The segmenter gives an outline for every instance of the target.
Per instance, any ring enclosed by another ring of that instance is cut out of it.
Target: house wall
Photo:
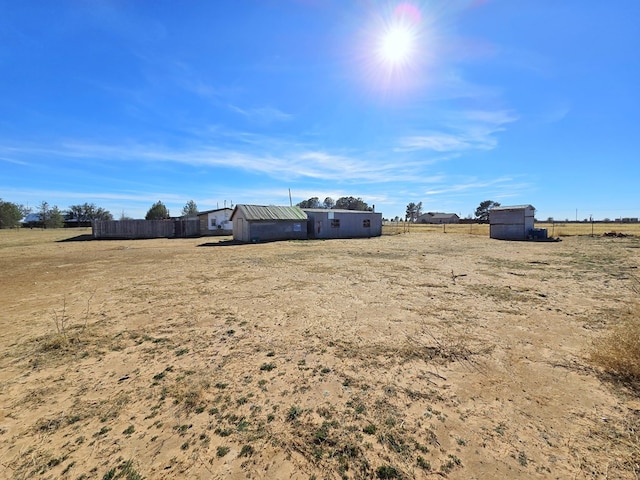
[[[455,224],[459,223],[459,217],[455,216],[447,217],[431,217],[427,215],[419,216],[416,223],[431,224]]]
[[[305,210],[309,219],[308,226],[309,238],[319,239],[342,238],[365,238],[369,237],[380,236],[382,232],[382,214],[371,212],[345,212],[329,210],[323,211],[313,211]],[[369,227],[365,227],[364,223],[368,220]],[[339,221],[339,226],[331,226],[338,224],[334,221]]]
[[[199,215],[201,235],[228,235],[233,233],[233,222],[230,221],[232,210],[228,209],[229,210],[223,210],[211,212],[206,214]]]
[[[528,209],[503,210],[492,210],[490,213],[490,238],[508,240],[526,240],[529,232],[534,228],[534,210],[527,208]]]

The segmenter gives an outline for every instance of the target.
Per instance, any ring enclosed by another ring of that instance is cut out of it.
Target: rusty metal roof
[[[232,221],[239,211],[247,221],[289,221],[293,220],[298,221],[307,221],[307,215],[298,206],[270,206],[252,205],[240,204],[235,207],[231,217]]]

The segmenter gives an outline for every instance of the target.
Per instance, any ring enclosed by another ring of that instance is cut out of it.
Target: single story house
[[[460,222],[460,219],[458,215],[454,213],[428,212],[417,217],[416,223],[431,224],[456,224]]]
[[[200,231],[201,235],[231,235],[233,232],[233,225],[230,219],[233,210],[230,208],[223,208],[221,209],[217,209],[198,212],[197,217],[200,223]]]
[[[242,242],[256,242],[299,239],[307,239],[307,214],[296,206],[267,206],[240,204],[235,206],[230,218],[232,222],[233,236],[234,240]]]
[[[382,232],[382,214],[371,211],[348,210],[342,209],[303,209],[308,218],[308,237],[312,239],[324,239],[370,237],[380,236]]]
[[[489,211],[490,231],[490,238],[506,240],[525,240],[529,238],[534,230],[534,222],[535,208],[531,205],[517,205],[515,206],[505,206],[495,207]]]

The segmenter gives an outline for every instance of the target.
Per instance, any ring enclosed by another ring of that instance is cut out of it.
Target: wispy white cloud
[[[243,170],[251,173],[265,175],[281,180],[309,179],[326,180],[351,184],[399,181],[413,181],[419,169],[423,169],[428,162],[423,160],[400,159],[398,154],[370,153],[363,152],[352,154],[331,153],[321,149],[282,142],[275,144],[274,148],[265,152],[259,151],[254,148],[236,147],[223,148],[215,146],[199,144],[194,146],[172,147],[148,144],[121,144],[87,143],[79,141],[67,141],[56,145],[46,146],[0,147],[0,151],[10,152],[13,157],[29,157],[36,156],[43,160],[59,158],[67,158],[135,162],[169,162],[196,167],[220,167]]]
[[[235,105],[229,105],[230,110],[241,115],[252,122],[260,124],[269,124],[275,122],[289,121],[295,117],[291,114],[287,113],[273,107],[265,107],[246,109],[241,108]]]
[[[496,134],[505,130],[504,125],[516,121],[517,117],[511,112],[503,110],[493,111],[477,111],[466,111],[459,115],[457,119],[449,122],[448,128],[451,132],[430,130],[421,134],[406,136],[400,139],[396,151],[428,150],[439,152],[459,152],[465,150],[492,150],[498,145]]]
[[[13,159],[12,158],[0,157],[0,161],[1,161],[18,165],[25,166],[29,166],[29,163],[24,161]]]

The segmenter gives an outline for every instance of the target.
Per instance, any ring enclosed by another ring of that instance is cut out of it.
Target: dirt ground
[[[53,479],[274,478],[427,478],[476,479],[499,478],[637,478],[640,447],[637,442],[640,402],[629,391],[606,380],[588,361],[593,341],[622,319],[636,299],[632,289],[640,262],[640,238],[568,237],[557,243],[503,242],[465,234],[413,233],[352,240],[282,242],[251,245],[227,245],[218,238],[122,241],[74,241],[74,236],[91,232],[25,230],[0,232],[0,477]]]

